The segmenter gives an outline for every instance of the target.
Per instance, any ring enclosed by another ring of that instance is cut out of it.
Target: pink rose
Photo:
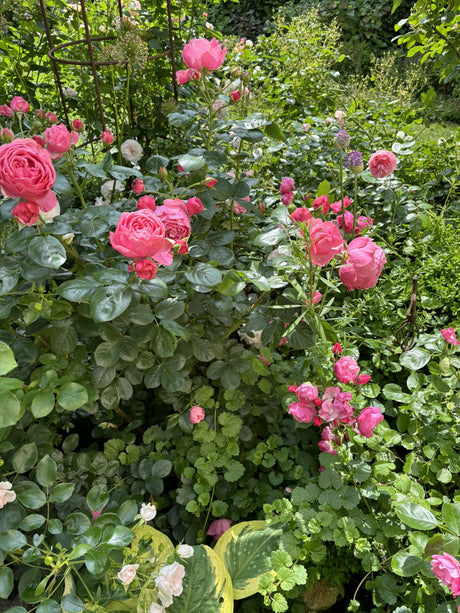
[[[307,299],[305,302],[307,306],[310,306],[312,304],[310,303],[315,304],[319,302],[321,300],[322,296],[321,292],[317,291],[315,291],[313,296],[313,300]]]
[[[50,124],[53,124],[58,122],[58,119],[56,115],[52,112],[48,112],[47,114],[46,112],[46,118]]]
[[[214,38],[210,41],[204,38],[192,39],[189,43],[185,45],[182,51],[182,57],[187,67],[196,71],[200,72],[204,70],[213,71],[220,67],[225,58],[226,52],[226,47],[222,48],[218,41]]]
[[[330,208],[330,204],[329,199],[327,195],[322,195],[314,200],[312,204],[313,208],[316,210],[320,208],[322,209],[322,214],[324,215],[328,213]]]
[[[351,417],[354,412],[354,407],[348,403],[352,398],[352,394],[348,392],[341,392],[339,387],[327,387],[323,395],[321,407],[319,410],[319,416],[325,421],[329,422],[338,419],[342,420]]]
[[[230,96],[233,102],[236,102],[240,100],[241,98],[241,91],[239,90],[235,90],[230,93]]]
[[[213,536],[216,541],[221,537],[223,533],[229,529],[231,525],[233,520],[227,519],[219,519],[213,521],[210,525],[207,531],[207,535]]]
[[[114,136],[113,135],[109,130],[105,130],[101,135],[101,139],[105,144],[110,145],[112,144],[114,140]]]
[[[42,109],[41,109],[36,112],[36,118],[37,116],[40,120],[44,120],[46,118],[46,114],[44,110]]]
[[[342,347],[339,342],[335,343],[332,349],[332,352],[336,355],[341,355],[342,353]]]
[[[136,575],[137,569],[139,568],[139,564],[130,564],[122,567],[122,568],[117,575],[119,579],[123,585],[129,585],[134,579]]]
[[[8,128],[3,128],[1,132],[1,137],[3,142],[5,143],[9,143],[13,141],[14,139],[14,133]]]
[[[143,195],[137,202],[137,208],[138,210],[147,209],[154,211],[156,210],[156,205],[155,200],[153,196]]]
[[[17,139],[10,143],[0,146],[0,185],[3,195],[12,198],[20,197],[37,203],[42,211],[49,211],[56,205],[57,201],[55,194],[51,191],[56,175],[49,153],[43,149],[32,139]]]
[[[294,197],[294,194],[291,192],[285,192],[287,193],[283,193],[281,197],[282,204],[287,207],[292,201]]]
[[[245,214],[247,211],[248,210],[238,203],[239,202],[234,201],[233,204],[233,211],[237,214]]]
[[[353,358],[348,356],[344,356],[335,362],[334,367],[334,372],[337,379],[342,383],[356,383],[360,368],[356,362]]]
[[[450,327],[446,329],[441,329],[440,331],[445,341],[450,344],[457,346],[460,345],[460,342],[457,340],[455,330],[451,327]]]
[[[204,210],[204,206],[201,201],[198,197],[194,197],[189,199],[186,203],[186,209],[189,215],[195,215],[200,213]]]
[[[367,374],[363,374],[358,376],[358,385],[364,385],[368,383],[371,379],[371,376]]]
[[[357,418],[357,423],[360,434],[368,438],[372,437],[374,428],[384,419],[379,408],[370,406],[361,411]]]
[[[337,214],[342,212],[342,199],[331,204],[330,207],[333,212]],[[354,201],[347,196],[345,196],[343,200],[344,208],[347,208]]]
[[[21,223],[29,226],[34,225],[38,221],[40,213],[38,204],[34,202],[26,201],[20,201],[12,210],[12,214],[15,219]]]
[[[306,402],[301,400],[298,402],[290,403],[288,406],[289,410],[289,414],[293,416],[296,421],[303,423],[310,423],[316,415],[316,409],[315,405],[311,402]]]
[[[47,150],[50,154],[52,159],[57,159],[62,157],[64,153],[68,151],[71,145],[71,134],[63,124],[53,125],[45,130],[44,135],[47,146]]]
[[[214,178],[210,177],[206,177],[205,184],[208,188],[212,188],[216,185],[218,181]]]
[[[199,78],[199,72],[198,74],[195,70],[188,68],[190,69],[184,70],[180,70],[175,73],[177,84],[180,85],[185,84],[189,82],[195,78]]]
[[[131,185],[131,188],[134,193],[137,194],[141,193],[144,189],[144,184],[142,180],[143,179],[137,178],[135,179],[134,179]]]
[[[13,117],[14,113],[14,112],[8,105],[4,104],[2,105],[0,105],[0,115],[10,118]]]
[[[158,590],[158,594],[163,606],[168,607],[173,603],[172,596],[180,596],[183,590],[182,582],[185,575],[185,570],[184,566],[177,562],[173,562],[173,563],[161,568],[158,575],[155,579],[155,583]]]
[[[381,273],[386,260],[384,252],[382,248],[374,243],[369,237],[360,237],[351,241],[348,246],[347,257],[346,264],[339,269],[339,276],[342,283],[351,291],[354,289],[368,289],[375,286]]]
[[[141,260],[147,258],[152,258],[161,264],[168,265],[172,263],[171,243],[166,237],[166,232],[164,224],[158,216],[152,211],[148,209],[144,209],[129,213],[127,212],[122,213],[118,222],[115,232],[110,232],[110,240],[112,247],[118,251],[123,255],[134,260]]]
[[[377,178],[385,178],[393,173],[397,164],[397,160],[395,156],[391,151],[383,150],[379,150],[370,156],[368,164],[371,175]]]
[[[303,207],[299,207],[294,210],[291,214],[291,218],[295,221],[299,223],[302,222],[306,222],[311,218],[311,214],[308,208]]]
[[[444,552],[442,555],[432,555],[431,565],[434,575],[446,586],[451,590],[454,597],[460,595],[460,563],[456,558],[449,554]]]
[[[308,225],[309,235],[309,254],[311,261],[314,265],[323,266],[330,262],[335,256],[344,250],[344,242],[336,225],[328,221],[324,222],[319,219],[312,219]]]
[[[13,98],[10,103],[10,107],[14,112],[23,113],[28,113],[30,108],[28,103],[24,98],[17,96],[13,97]]]
[[[143,279],[150,280],[156,277],[157,270],[157,266],[152,260],[148,259],[143,259],[130,266],[129,265],[128,270],[132,272],[133,271],[135,272],[138,278]]]
[[[205,417],[205,412],[203,408],[199,406],[193,406],[190,411],[189,419],[190,423],[195,424],[197,424],[201,422]]]
[[[78,132],[82,132],[84,130],[84,126],[83,122],[79,119],[77,118],[73,120],[72,125],[73,130],[74,130]]]
[[[155,214],[163,221],[166,233],[166,237],[175,241],[176,240],[184,239],[190,235],[191,231],[189,216],[184,202],[179,199],[166,199],[162,206],[156,208]]]
[[[356,225],[354,230],[356,235],[358,235],[362,233],[364,229],[373,225],[373,219],[369,217],[361,216],[359,217],[358,217],[356,221]]]
[[[303,383],[298,387],[296,388],[295,392],[297,396],[300,401],[311,402],[318,398],[318,391],[317,387],[307,383]]]
[[[179,240],[174,243],[174,248],[178,254],[184,254],[188,253],[188,244],[186,240],[182,239]]]
[[[292,178],[290,177],[284,177],[281,182],[279,190],[281,194],[284,194],[295,190],[294,182]]]

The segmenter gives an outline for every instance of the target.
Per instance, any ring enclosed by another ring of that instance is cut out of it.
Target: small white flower
[[[139,564],[130,564],[122,567],[122,568],[117,575],[119,579],[123,585],[129,585],[134,579],[136,575],[137,569],[139,568]]]
[[[67,233],[63,235],[62,234],[62,239],[66,244],[70,244],[73,242],[75,235],[74,233]]]
[[[113,191],[120,193],[123,191],[124,187],[121,182],[117,180],[115,181],[111,180],[104,183],[101,187],[101,192],[102,196],[106,201],[110,201],[111,197]],[[106,205],[106,202],[102,203]]]
[[[142,519],[146,522],[150,521],[154,519],[157,513],[157,510],[155,506],[150,503],[144,504],[146,503],[142,503],[140,510],[140,515]]]
[[[166,611],[165,607],[162,606],[154,602],[152,602],[149,609],[148,613],[165,613]]]
[[[16,499],[16,493],[12,489],[12,485],[9,481],[0,482],[0,509],[4,507],[7,503],[12,502]]]
[[[143,153],[143,149],[141,145],[136,140],[132,139],[128,139],[122,143],[120,150],[122,155],[124,159],[131,162],[136,163],[142,158]]]
[[[70,87],[66,87],[62,89],[64,93],[67,97],[74,98],[78,97],[78,92]]]
[[[206,22],[206,24],[205,24],[207,29],[212,30],[210,31],[214,30],[214,27],[212,23]]]
[[[186,544],[180,544],[176,549],[177,554],[182,558],[186,559],[191,557],[194,555],[194,551],[193,547]]]
[[[252,40],[248,39],[245,42],[245,46],[249,47],[249,48],[253,47],[253,43],[254,44]]]

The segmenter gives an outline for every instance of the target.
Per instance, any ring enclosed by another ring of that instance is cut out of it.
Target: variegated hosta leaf
[[[138,552],[140,540],[150,540],[150,550],[142,553],[141,554],[136,561],[141,564],[154,558],[155,558],[159,567],[166,565],[169,556],[174,553],[174,545],[166,535],[150,526],[142,525],[132,530],[136,537],[131,544],[131,548],[134,554]]]

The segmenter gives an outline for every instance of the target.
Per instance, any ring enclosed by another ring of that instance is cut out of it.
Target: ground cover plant
[[[335,28],[325,32],[317,10],[278,25],[279,32],[258,42],[222,38],[196,7],[186,7],[176,20],[176,34],[189,33],[177,56],[178,101],[174,102],[164,80],[162,103],[144,106],[132,125],[125,94],[108,106],[106,131],[86,104],[73,103],[70,126],[61,121],[56,97],[34,95],[54,88],[44,70],[31,96],[17,84],[0,102],[2,144],[0,148],[1,225],[0,302],[0,595],[10,613],[149,612],[190,613],[335,610],[339,611],[452,613],[460,609],[459,380],[458,238],[459,190],[458,138],[419,143],[414,132],[422,109],[393,108],[389,98],[352,100],[332,86],[337,53]],[[159,16],[148,3],[124,2],[126,16],[148,30]],[[149,72],[138,69],[135,105],[150,93]],[[100,82],[126,94],[128,83],[120,70]],[[112,28],[112,4],[92,16]]]

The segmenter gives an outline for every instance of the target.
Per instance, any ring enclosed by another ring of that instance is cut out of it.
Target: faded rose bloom
[[[124,188],[124,184],[117,180],[112,180],[104,183],[101,187],[101,194],[105,200],[110,200],[113,192],[117,193],[121,193]]]
[[[377,407],[367,407],[358,415],[357,419],[357,423],[360,434],[368,438],[372,437],[375,427],[384,419],[379,408]]]
[[[4,104],[2,105],[0,105],[0,115],[10,118],[13,117],[14,113],[14,112],[8,105]]]
[[[460,345],[460,343],[456,337],[456,335],[455,330],[451,327],[450,327],[446,329],[441,329],[440,331],[445,341],[446,342],[455,346],[456,346]]]
[[[334,367],[334,372],[336,377],[340,382],[345,383],[356,383],[360,368],[356,362],[353,358],[348,356],[344,356],[335,362]]]
[[[201,201],[198,197],[193,197],[186,201],[186,209],[189,215],[195,215],[200,213],[204,210],[204,206]]]
[[[200,72],[204,70],[213,71],[219,68],[225,59],[226,52],[226,48],[223,49],[215,37],[210,41],[204,38],[199,39],[192,39],[184,47],[182,51],[182,57],[187,67],[196,71]]]
[[[141,145],[136,140],[132,139],[128,139],[123,142],[120,148],[121,155],[124,159],[133,163],[137,163],[142,157],[143,153],[143,149]]]
[[[34,225],[38,221],[40,214],[39,207],[37,203],[29,201],[20,201],[12,210],[12,216],[19,222],[24,225],[30,226]]]
[[[313,265],[324,266],[332,260],[335,256],[344,250],[344,242],[336,225],[328,221],[324,222],[321,220],[312,218],[308,226],[309,235],[309,256]]]
[[[304,132],[308,132],[311,128],[311,124],[309,123],[306,123],[302,124],[302,129]]]
[[[247,211],[248,210],[238,203],[239,202],[234,201],[233,204],[233,211],[237,214],[245,214]]]
[[[321,407],[318,412],[320,417],[325,421],[330,422],[339,419],[343,419],[351,417],[354,412],[354,407],[348,403],[352,398],[352,394],[348,392],[341,392],[340,388],[336,387],[327,387],[323,395]]]
[[[44,222],[45,223],[51,223],[52,221],[55,217],[60,215],[60,206],[59,202],[56,202],[55,206],[51,209],[48,211],[44,211],[40,209],[40,220]]]
[[[397,159],[391,151],[383,150],[379,150],[370,156],[368,164],[371,175],[377,178],[384,178],[392,174],[396,168],[397,163]]]
[[[375,286],[381,273],[386,260],[383,249],[377,245],[368,237],[360,237],[351,241],[348,246],[346,265],[339,268],[339,276],[342,283],[351,291],[354,289],[369,289]]]
[[[199,406],[192,406],[191,410],[190,411],[189,419],[190,423],[195,424],[197,424],[201,422],[205,417],[205,412],[203,408]]]
[[[14,96],[10,103],[10,107],[14,112],[23,113],[28,113],[30,108],[29,103],[23,98],[18,96]]]
[[[291,177],[284,177],[281,182],[279,190],[281,194],[284,194],[295,190],[294,181]]]
[[[331,210],[336,214],[341,213],[342,209],[342,201],[340,200],[335,202],[330,205]],[[352,204],[353,200],[346,196],[343,198],[344,208],[346,208],[351,204]]]
[[[227,519],[219,519],[213,521],[210,525],[207,531],[207,535],[214,537],[214,540],[218,540],[222,535],[226,531],[230,528],[233,520]]]
[[[135,272],[138,278],[148,280],[154,279],[157,273],[157,266],[152,260],[148,259],[144,259],[137,261],[133,266],[132,264],[127,268],[131,272]]]
[[[140,510],[140,515],[142,520],[146,522],[153,520],[156,516],[157,515],[157,511],[156,506],[150,503],[142,503]]]
[[[431,565],[433,573],[441,582],[443,584],[451,590],[454,597],[460,595],[460,563],[456,558],[449,554],[444,552],[442,555],[432,555]]]
[[[182,544],[178,546],[177,545],[176,551],[178,555],[182,558],[186,559],[192,557],[194,554],[194,549],[193,547],[186,544]]]
[[[344,127],[346,123],[345,118],[345,112],[341,110],[337,110],[334,115],[337,122],[342,128]]]
[[[72,130],[70,133],[70,137],[71,145],[73,146],[78,144],[80,137],[79,133],[76,131]]]
[[[137,209],[140,210],[145,209],[149,209],[153,211],[155,211],[156,208],[155,199],[153,196],[143,195],[137,202]]]
[[[213,107],[213,109],[217,111],[220,118],[225,117],[228,113],[228,107],[227,103],[223,100],[222,99],[218,99],[214,102]]]
[[[12,485],[9,481],[0,482],[0,510],[7,504],[14,501],[16,498],[16,493],[12,489]]]
[[[185,568],[177,562],[175,562],[162,568],[155,579],[155,583],[159,593],[159,597],[164,607],[169,607],[172,603],[172,596],[180,596],[183,590],[182,582],[185,575]]]
[[[162,221],[165,227],[166,237],[175,241],[190,237],[191,229],[189,215],[187,211],[185,203],[179,199],[166,199],[162,206],[156,208],[155,213]]]
[[[320,208],[322,209],[322,214],[325,215],[329,212],[330,208],[330,203],[329,199],[327,195],[322,195],[314,200],[312,204],[313,208],[316,210]]]
[[[299,207],[294,210],[290,215],[293,220],[299,223],[302,222],[306,222],[311,218],[311,214],[308,208],[303,207]]]
[[[303,383],[295,389],[295,393],[300,401],[311,402],[318,398],[318,391],[317,387],[312,385],[308,383]]]
[[[134,193],[138,194],[145,190],[144,189],[144,184],[141,178],[138,178],[134,179],[131,185],[131,188]]]
[[[109,130],[105,130],[101,135],[101,139],[105,144],[110,145],[112,144],[114,140],[114,136]]]
[[[130,564],[122,567],[122,569],[118,572],[117,576],[123,585],[129,585],[134,579],[136,575],[137,569],[139,568],[139,564]]]
[[[62,157],[64,153],[70,149],[71,143],[71,134],[63,124],[53,125],[45,130],[44,135],[47,147],[47,150],[50,154],[52,159],[58,159]]]

